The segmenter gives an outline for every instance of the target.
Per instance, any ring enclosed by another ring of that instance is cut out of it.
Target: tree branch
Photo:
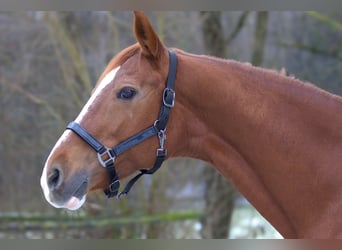
[[[0,80],[0,84],[1,84],[8,87],[13,91],[21,94],[27,98],[32,102],[35,104],[36,104],[45,108],[50,115],[56,119],[56,121],[62,124],[64,124],[64,120],[62,118],[53,108],[50,104],[38,96],[31,93],[27,91],[18,85],[12,82],[8,82],[6,79],[2,78]]]
[[[43,20],[44,20],[50,33],[53,38],[55,47],[55,52],[61,68],[65,82],[70,92],[72,93],[74,100],[78,107],[82,107],[83,103],[82,98],[78,95],[74,85],[68,78],[78,77],[80,80],[80,84],[82,84],[87,92],[90,94],[93,88],[90,79],[89,75],[83,60],[81,54],[77,45],[68,32],[59,17],[56,13],[46,13]],[[58,48],[58,44],[61,44],[63,48],[67,51],[68,56],[72,62],[73,75],[71,75],[70,70],[64,63],[62,58],[61,53]]]
[[[228,45],[235,39],[243,27],[247,18],[249,13],[248,11],[244,11],[240,16],[236,26],[235,27],[235,28],[225,40],[225,43]]]
[[[338,49],[330,51],[329,51],[312,46],[297,42],[298,43],[292,43],[278,42],[277,45],[285,47],[290,48],[302,49],[307,51],[313,54],[321,55],[326,56],[342,61],[342,56],[339,50]]]
[[[306,13],[310,16],[330,26],[334,29],[339,30],[337,31],[342,31],[342,23],[336,21],[329,17],[325,15],[323,15],[315,11],[307,11]]]

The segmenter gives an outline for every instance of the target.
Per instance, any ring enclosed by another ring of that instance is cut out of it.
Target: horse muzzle
[[[53,206],[57,208],[66,208],[70,210],[76,210],[80,208],[84,203],[86,199],[86,194],[88,186],[88,177],[84,174],[76,174],[66,179],[62,169],[58,166],[52,166],[51,171],[45,166],[40,180],[42,189],[45,197],[48,202]]]

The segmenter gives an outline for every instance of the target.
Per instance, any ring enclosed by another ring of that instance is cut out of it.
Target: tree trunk
[[[266,37],[267,30],[268,12],[265,11],[257,12],[255,32],[254,38],[255,37],[253,48],[253,52],[252,56],[251,63],[256,66],[260,66],[262,64],[264,55],[264,49]]]
[[[231,218],[234,207],[234,203],[236,192],[229,182],[214,169],[210,166],[205,168],[203,173],[205,177],[205,209],[202,223],[201,236],[204,238],[228,238],[229,233]],[[220,12],[201,12],[202,30],[206,53],[215,56],[222,57],[226,57],[226,47],[224,35],[221,24],[221,16]]]

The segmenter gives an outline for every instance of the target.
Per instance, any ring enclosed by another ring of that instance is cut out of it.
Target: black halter
[[[166,138],[166,127],[170,114],[171,108],[174,107],[175,97],[174,85],[175,81],[177,66],[177,57],[174,51],[169,50],[169,70],[166,82],[166,86],[163,93],[162,99],[162,103],[158,119],[154,123],[153,125],[111,148],[107,148],[94,137],[84,128],[79,124],[75,122],[69,123],[66,129],[70,129],[79,136],[93,148],[97,153],[100,164],[106,168],[109,178],[110,183],[108,189],[104,190],[105,194],[109,198],[116,196],[119,198],[124,195],[126,195],[137,180],[144,174],[152,174],[160,168],[167,155],[167,151],[164,145]],[[122,192],[118,194],[120,185],[119,176],[116,171],[114,166],[115,160],[120,154],[155,135],[158,136],[160,146],[156,151],[156,160],[152,168],[148,169],[141,169],[139,174],[130,180]]]

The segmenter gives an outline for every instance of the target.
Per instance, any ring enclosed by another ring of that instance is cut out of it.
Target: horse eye
[[[137,93],[135,89],[129,87],[125,87],[121,89],[117,94],[117,98],[127,100],[132,99],[136,94]]]

